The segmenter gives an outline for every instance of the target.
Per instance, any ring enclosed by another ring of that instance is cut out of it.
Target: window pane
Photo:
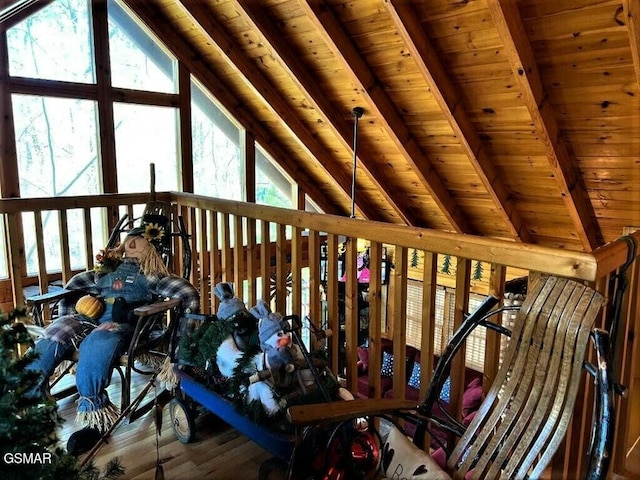
[[[87,0],[66,0],[54,2],[10,29],[7,33],[10,75],[44,79],[88,83],[95,83],[94,64],[92,57],[92,38]]]
[[[57,211],[43,211],[41,216],[42,220],[43,244],[46,270],[48,273],[61,271],[61,255],[60,248],[61,244],[60,239],[59,216]],[[38,255],[36,239],[35,218],[32,213],[22,213],[25,245],[25,252],[27,271],[28,275],[36,275],[38,272]],[[70,226],[70,231],[74,227]]]
[[[96,105],[94,101],[17,95],[12,95],[21,197],[38,197],[84,195],[101,193],[100,166],[98,161],[97,146]]]
[[[240,201],[244,200],[243,164],[239,147],[240,131],[210,99],[196,83],[192,82],[191,88],[192,94],[192,140],[194,179],[194,193]]]
[[[110,0],[108,4],[109,24],[109,41],[111,64],[112,85],[118,87],[169,93],[177,93],[177,88],[175,78],[176,60],[161,47],[159,42],[143,29],[122,7],[118,2]]]
[[[178,168],[177,123],[177,112],[175,108],[114,103],[114,112],[118,190],[121,193],[145,192],[150,190],[150,164],[155,162],[156,178],[155,191],[180,190],[180,173]]]
[[[467,340],[466,349],[466,365],[480,372],[484,371],[484,365],[486,341],[486,327],[479,326],[471,333]],[[485,297],[477,294],[470,294],[469,299],[469,305],[468,309],[470,313],[474,312],[482,303],[485,299]]]
[[[285,208],[293,208],[292,195],[292,182],[280,168],[260,149],[256,149],[256,203]]]

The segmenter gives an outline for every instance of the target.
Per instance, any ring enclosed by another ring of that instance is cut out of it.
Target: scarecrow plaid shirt
[[[163,277],[149,275],[147,278],[151,292],[163,298],[177,298],[181,299],[183,308],[185,312],[198,313],[200,306],[200,299],[199,294],[195,287],[185,279],[181,277],[172,275]],[[68,290],[81,291],[88,294],[99,296],[101,291],[97,286],[98,274],[92,271],[88,271],[77,274],[64,286]],[[59,308],[59,315],[62,316],[74,313],[74,303],[61,301]]]
[[[63,298],[60,302],[58,308],[58,319],[47,327],[45,331],[46,336],[60,343],[64,343],[71,340],[77,348],[79,342],[98,324],[88,321],[87,317],[75,313],[74,307],[77,296],[70,300]],[[177,298],[181,299],[183,310],[189,313],[198,313],[200,305],[200,299],[198,291],[184,278],[172,275],[163,277],[149,275],[147,278],[149,287],[152,293],[162,298]],[[102,274],[92,271],[86,271],[76,275],[65,285],[65,289],[100,296],[100,290],[97,286],[97,281]]]

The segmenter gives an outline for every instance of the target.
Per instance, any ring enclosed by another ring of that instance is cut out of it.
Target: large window
[[[55,0],[7,30],[8,57],[20,194],[24,197],[46,197],[100,194],[106,189],[102,165],[114,163],[117,193],[147,192],[151,188],[150,163],[155,164],[155,190],[182,190],[179,119],[179,109],[165,105],[174,105],[178,91],[178,61],[159,40],[118,0],[106,0],[110,80],[114,95],[119,101],[113,103],[115,159],[102,159],[100,132],[111,126],[99,125],[99,119],[108,118],[97,99],[103,85],[98,85],[91,0]],[[193,184],[195,193],[235,200],[246,200],[244,166],[241,151],[241,130],[199,83],[192,79],[191,86]],[[42,211],[41,224],[36,224],[39,216],[27,215],[22,218],[28,274],[36,273],[38,266],[36,236],[42,227],[46,246],[43,260],[51,273],[61,267],[59,218],[57,212]],[[293,209],[292,181],[261,148],[256,149],[256,198],[258,203]],[[104,208],[91,212],[92,239],[84,240],[84,214],[70,214],[67,218],[72,268],[86,267],[87,248],[101,249],[107,236]],[[44,81],[43,93],[34,94],[33,89],[16,77],[32,78]],[[1,252],[0,277],[8,273],[7,252]],[[311,202],[307,201],[308,210],[317,210]]]
[[[285,208],[293,208],[292,193],[292,181],[260,147],[256,151],[256,203]]]
[[[94,101],[21,95],[12,95],[14,116],[20,190],[22,197],[44,197],[96,194],[101,192],[101,170],[97,152],[98,138],[96,118],[96,105]],[[42,215],[42,227],[45,240],[45,262],[48,271],[58,271],[61,266],[61,246],[57,212],[44,211]],[[67,219],[70,254],[73,269],[85,267],[84,227],[82,215],[70,214]],[[27,274],[37,273],[38,261],[36,245],[36,233],[33,215],[24,215],[23,222]],[[102,233],[103,223],[101,217],[97,217],[92,231]]]
[[[150,164],[154,162],[156,171],[156,182],[155,189],[159,191],[180,190],[180,171],[178,167],[177,116],[177,110],[173,108],[115,103],[114,108],[114,115],[116,148],[118,191],[124,193],[147,192],[150,188]]]
[[[161,43],[155,39],[151,33],[144,30],[130,16],[116,0],[109,0],[108,4],[109,24],[109,39],[112,86],[132,89],[171,93],[177,93],[176,60],[165,50],[161,47]]]
[[[68,99],[22,95],[12,95],[14,111],[15,132],[21,197],[48,197],[55,196],[96,194],[101,191],[100,174],[101,170],[97,152],[98,138],[95,101]]]
[[[240,129],[232,123],[198,83],[192,82],[191,86],[192,98],[192,151],[194,178],[194,193],[210,196],[240,201],[245,200],[243,163],[239,146],[240,140]]]
[[[85,83],[95,83],[94,65],[92,51],[92,36],[90,28],[89,0],[59,0],[52,3],[7,31],[7,41],[9,56],[9,71],[11,76]]]

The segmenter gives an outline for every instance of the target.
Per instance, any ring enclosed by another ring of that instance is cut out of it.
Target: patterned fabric
[[[450,401],[451,379],[450,375],[445,382],[441,391],[440,395],[440,399],[448,404]]]
[[[381,369],[382,376],[391,377],[393,376],[393,354],[385,351],[383,354]]]
[[[420,387],[420,380],[421,366],[419,362],[414,362],[413,368],[408,383],[409,386],[415,389],[419,389]]]
[[[414,362],[413,370],[408,381],[409,386],[415,389],[420,389],[420,380],[421,366],[419,362]],[[450,400],[451,379],[450,375],[446,380],[441,391],[440,395],[440,399],[448,404]]]
[[[73,341],[76,349],[79,343],[96,325],[88,320],[84,315],[73,315],[61,317],[49,325],[45,330],[45,336],[59,343],[63,344],[69,341]]]
[[[149,281],[151,290],[161,296],[171,298],[177,298],[181,299],[183,308],[186,312],[195,313],[199,312],[200,304],[200,300],[199,293],[195,287],[185,279],[181,277],[172,275],[161,279],[155,285],[152,283],[153,279],[149,276]]]

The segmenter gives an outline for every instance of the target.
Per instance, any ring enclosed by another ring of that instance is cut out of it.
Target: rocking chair
[[[576,281],[542,275],[528,290],[526,299],[516,314],[513,331],[487,321],[499,300],[491,295],[476,311],[469,315],[451,339],[435,369],[424,402],[420,405],[404,400],[359,400],[319,406],[311,405],[294,406],[289,409],[290,420],[296,425],[307,426],[323,422],[352,422],[366,418],[371,429],[373,417],[403,418],[417,424],[408,456],[430,470],[439,469],[424,450],[425,433],[434,426],[449,433],[451,441],[442,443],[442,452],[446,458],[446,472],[439,472],[434,476],[411,476],[412,465],[405,465],[403,478],[442,478],[436,475],[445,473],[456,479],[538,478],[549,464],[565,435],[572,415],[582,374],[585,370],[595,378],[594,412],[593,429],[586,478],[599,479],[606,477],[612,442],[614,421],[613,395],[622,389],[613,383],[609,358],[609,334],[593,326],[604,302],[602,294]],[[451,415],[435,417],[432,412],[451,369],[452,360],[474,328],[481,325],[496,330],[510,337],[500,368],[475,417],[466,428]],[[382,474],[390,478],[395,471],[389,471],[389,461],[383,457],[389,446],[380,445]],[[585,361],[590,337],[595,348],[596,361],[593,365]]]
[[[165,277],[158,283],[163,285],[161,289],[167,295],[155,295],[151,302],[136,308],[133,313],[137,318],[134,331],[127,350],[113,365],[121,380],[120,412],[129,422],[133,422],[152,408],[155,399],[142,402],[161,370],[163,362],[174,348],[171,344],[176,338],[176,328],[187,304],[196,304],[197,291],[187,283],[191,266],[191,250],[182,217],[178,216],[172,220],[172,207],[169,203],[152,201],[146,207],[142,217],[131,219],[125,213],[111,232],[105,250],[114,248],[120,243],[121,237],[134,229],[149,226],[162,230],[163,234],[149,240],[167,266],[170,270],[173,264],[174,238],[178,238],[181,244],[183,270],[182,277]],[[43,335],[47,318],[54,318],[70,312],[78,299],[85,294],[98,294],[94,272],[88,271],[76,275],[61,289],[27,298],[27,305],[36,325],[26,326],[34,340]],[[60,400],[76,393],[75,383],[65,388],[53,390],[67,374],[71,373],[78,359],[77,349],[69,357],[65,368],[61,369],[49,382],[48,389],[53,398]],[[148,377],[147,385],[131,400],[132,377],[134,373]],[[146,360],[140,364],[140,359]]]

